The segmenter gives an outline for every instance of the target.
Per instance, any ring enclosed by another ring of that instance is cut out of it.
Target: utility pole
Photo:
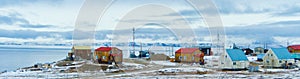
[[[133,26],[132,33],[133,31],[133,35],[132,38],[133,36],[132,40],[133,42],[132,46],[133,50],[132,53],[135,54],[135,46],[134,48],[135,42],[135,28]]]

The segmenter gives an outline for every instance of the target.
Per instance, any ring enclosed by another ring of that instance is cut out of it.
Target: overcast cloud
[[[291,44],[300,43],[300,6],[300,0],[250,0],[213,0],[219,10],[223,23],[227,37],[230,43],[244,38],[244,42],[238,42],[248,44],[248,43],[267,42],[280,44],[284,44],[284,41],[291,41]],[[0,0],[0,38],[18,39],[22,39],[26,40],[31,39],[35,39],[44,40],[39,37],[48,38],[60,38],[64,40],[72,40],[72,35],[77,15],[84,1],[82,0]],[[111,34],[115,25],[124,14],[121,12],[127,12],[127,10],[120,10],[126,8],[126,4],[132,5],[137,4],[134,0],[130,3],[121,1],[110,8],[107,12],[100,23],[103,23],[101,27],[97,27],[96,38],[98,40],[110,39],[109,34]],[[189,5],[177,3],[172,6],[177,6],[178,12],[186,19],[178,18],[174,18],[174,21],[189,21],[194,28],[200,41],[208,41],[209,31],[203,20]],[[144,28],[144,31],[140,31],[140,34],[145,35],[138,38],[150,38],[154,40],[163,39],[163,37],[155,37],[155,34],[170,34],[166,31],[154,31],[150,28]],[[161,16],[176,16],[176,13],[169,13]],[[153,35],[149,35],[149,33],[153,33]],[[124,8],[120,8],[122,5]]]

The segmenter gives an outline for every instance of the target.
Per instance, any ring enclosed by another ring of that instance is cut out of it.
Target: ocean
[[[66,58],[68,52],[71,50],[72,46],[20,46],[4,45],[0,45],[0,72],[7,70],[8,71],[12,71],[17,69],[20,68],[32,66],[37,63],[49,63],[61,60],[65,58]],[[163,53],[167,55],[171,55],[171,50],[167,51],[165,50],[168,50],[168,47],[151,47],[151,49],[148,47],[144,47],[143,50],[147,50],[148,49],[153,52],[158,53]],[[120,48],[123,52],[123,58],[129,58],[129,51],[130,47],[117,47]],[[180,48],[181,47],[174,47],[174,48],[173,52]],[[140,47],[136,47],[136,51],[137,53],[140,49]],[[96,46],[94,47],[98,47],[100,46]]]
[[[7,70],[8,71],[12,71],[17,69],[20,68],[32,66],[37,63],[49,63],[64,59],[67,55],[67,52],[70,51],[70,48],[62,47],[63,48],[57,47],[53,48],[50,46],[45,47],[29,46],[0,46],[0,72]]]

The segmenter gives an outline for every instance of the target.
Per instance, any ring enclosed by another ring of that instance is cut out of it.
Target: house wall
[[[113,48],[112,51],[113,54],[119,54],[116,56],[114,56],[116,64],[117,63],[121,63],[123,59],[123,57],[122,50],[115,48]]]
[[[196,52],[190,53],[176,53],[175,56],[175,60],[176,62],[191,63],[196,62],[197,64],[200,60],[200,57],[195,55],[203,53],[199,50],[194,51]]]
[[[194,57],[194,62],[199,63],[200,61],[200,57],[195,55],[199,55],[204,52],[201,52],[203,51],[198,50],[196,51],[195,51],[193,55]]]
[[[99,58],[95,60],[100,60],[102,62],[106,62],[107,64],[109,57],[108,59],[109,55],[109,52],[111,51],[95,51],[95,56],[96,54],[95,58]]]
[[[74,53],[75,57],[81,57],[79,58],[90,60],[91,58],[91,49],[72,49],[72,50]]]
[[[264,67],[282,67],[282,64],[285,64],[285,62],[289,63],[293,63],[295,61],[292,59],[278,59],[278,58],[274,53],[272,50],[269,50],[265,55],[263,58],[263,63]]]
[[[219,57],[219,67],[224,69],[225,68],[232,68],[232,63],[231,65],[232,62],[230,58],[229,58],[227,53],[223,54]]]
[[[219,63],[219,67],[223,69],[244,69],[249,67],[249,61],[232,61],[226,52],[225,54],[221,55],[220,58]]]
[[[300,53],[300,50],[292,49],[293,48],[288,48],[291,53]]]
[[[179,53],[175,53],[175,62],[181,62],[180,58],[181,56],[181,54]]]

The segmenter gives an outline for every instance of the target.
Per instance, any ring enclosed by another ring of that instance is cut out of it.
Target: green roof
[[[241,49],[226,49],[226,51],[233,62],[234,61],[248,61],[248,59],[245,54]]]

